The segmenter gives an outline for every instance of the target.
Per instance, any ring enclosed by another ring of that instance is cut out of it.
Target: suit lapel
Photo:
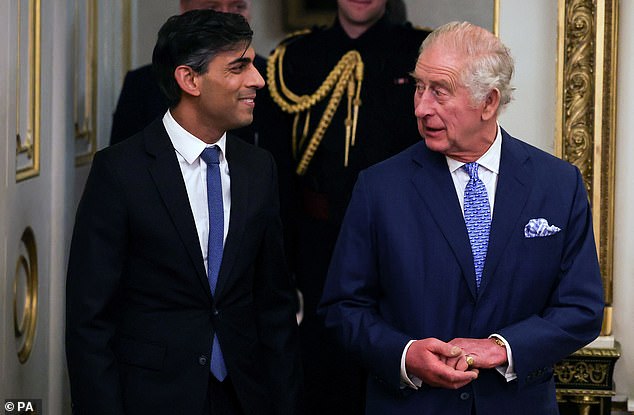
[[[149,168],[150,173],[183,243],[194,265],[200,281],[211,299],[211,295],[197,232],[186,189],[174,149],[160,118],[144,130],[146,149],[155,159]]]
[[[476,298],[475,273],[471,250],[466,227],[454,186],[444,155],[429,151],[422,144],[413,157],[416,166],[412,178],[412,182],[418,194],[427,206],[431,215],[450,246],[462,270],[468,286],[474,298]]]
[[[529,159],[527,154],[515,139],[502,130],[503,139],[502,144],[499,175],[496,193],[494,209],[487,253],[480,292],[484,291],[493,276],[511,236],[520,229],[518,222],[530,194],[531,178]]]
[[[245,227],[246,210],[248,205],[249,186],[248,173],[248,169],[236,142],[237,138],[228,135],[227,139],[226,154],[229,166],[231,181],[231,208],[228,233],[223,252],[223,257],[216,288],[216,297],[220,299],[223,289],[228,285],[229,277],[239,251]]]

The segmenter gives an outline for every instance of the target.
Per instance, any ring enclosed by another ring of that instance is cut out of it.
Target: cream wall
[[[634,246],[634,217],[632,213],[634,201],[634,164],[631,160],[634,156],[634,141],[631,136],[634,129],[634,80],[634,70],[634,2],[630,0],[620,0],[620,7],[618,67],[617,82],[617,117],[615,186],[616,188],[615,201],[614,286],[614,333],[622,348],[621,357],[617,363],[615,378],[617,393],[628,395],[631,401],[634,400],[634,256],[631,251]]]
[[[499,36],[510,49],[515,60],[516,70],[513,81],[515,89],[514,98],[500,118],[501,125],[511,134],[544,150],[553,153],[554,149],[555,127],[557,40],[557,2],[552,0],[536,0],[529,2],[522,0],[500,0],[500,11]]]
[[[493,0],[453,0],[449,1],[427,0],[404,0],[408,14],[408,19],[415,25],[434,28],[453,20],[468,21],[491,30],[493,27]]]

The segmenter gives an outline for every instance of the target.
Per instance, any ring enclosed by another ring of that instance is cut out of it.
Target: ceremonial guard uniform
[[[309,408],[315,413],[338,413],[355,414],[363,412],[365,378],[361,370],[348,359],[324,332],[323,325],[316,313],[332,252],[354,184],[360,171],[393,155],[420,140],[413,111],[414,83],[409,74],[413,71],[420,45],[428,32],[415,29],[409,24],[394,25],[385,16],[358,38],[350,39],[337,20],[332,27],[325,29],[318,28],[288,38],[277,47],[269,58],[267,72],[269,91],[278,109],[277,114],[268,118],[260,144],[274,153],[278,163],[283,214],[286,228],[288,258],[304,298],[304,319],[300,327]]]

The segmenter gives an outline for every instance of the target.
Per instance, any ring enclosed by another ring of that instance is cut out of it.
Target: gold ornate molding
[[[122,40],[121,44],[122,54],[122,75],[125,75],[131,68],[131,53],[132,37],[131,33],[132,25],[132,7],[131,0],[122,0]]]
[[[493,15],[493,34],[494,34],[499,37],[500,35],[500,0],[494,0]]]
[[[31,228],[27,227],[23,233],[21,239],[21,245],[23,253],[18,257],[16,264],[15,274],[13,282],[13,309],[14,331],[18,349],[17,353],[20,363],[25,364],[30,356],[34,343],[38,311],[38,262],[35,236]],[[24,284],[21,283],[20,275],[24,275]]]
[[[21,7],[23,1],[17,1],[17,25],[16,112],[16,178],[17,182],[39,175],[40,167],[40,137],[41,85],[41,9],[40,0],[28,0],[26,10]],[[28,23],[26,30],[22,27],[23,13]],[[26,74],[25,79],[20,78],[22,74]],[[22,120],[22,114],[27,116]],[[26,43],[22,42],[26,37]]]
[[[563,405],[574,404],[580,414],[589,414],[590,406],[599,406],[601,409],[600,413],[604,413],[603,408],[609,408],[611,399],[615,394],[613,380],[613,375],[616,362],[620,355],[620,347],[617,342],[613,348],[586,348],[579,350],[555,365],[553,375],[556,386],[557,401]]]
[[[614,179],[616,104],[616,67],[618,10],[618,0],[559,0],[557,87],[557,115],[555,149],[556,155],[569,161],[578,167],[584,180],[593,209],[594,229],[605,292],[606,308],[602,334],[609,335],[612,330],[611,312],[613,292]]]
[[[557,367],[559,381],[563,384],[575,384],[590,385],[607,386],[608,382],[607,377],[608,375],[609,363],[598,361],[580,361],[574,363],[566,362]]]
[[[74,163],[78,166],[89,163],[94,155],[97,146],[96,133],[97,97],[97,41],[98,37],[97,18],[97,0],[87,0],[75,3],[75,19],[76,23],[75,38],[75,60],[76,64],[74,94],[74,123],[76,151]]]

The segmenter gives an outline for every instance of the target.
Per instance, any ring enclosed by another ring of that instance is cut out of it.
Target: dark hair
[[[252,40],[253,33],[248,23],[244,17],[238,14],[217,12],[210,9],[190,10],[180,15],[170,17],[159,31],[157,41],[153,51],[152,63],[153,69],[161,90],[169,100],[170,106],[174,106],[179,102],[181,95],[181,90],[174,77],[174,71],[178,66],[183,65],[189,66],[197,73],[201,74],[206,72],[209,63],[218,53],[242,48],[246,51]]]

